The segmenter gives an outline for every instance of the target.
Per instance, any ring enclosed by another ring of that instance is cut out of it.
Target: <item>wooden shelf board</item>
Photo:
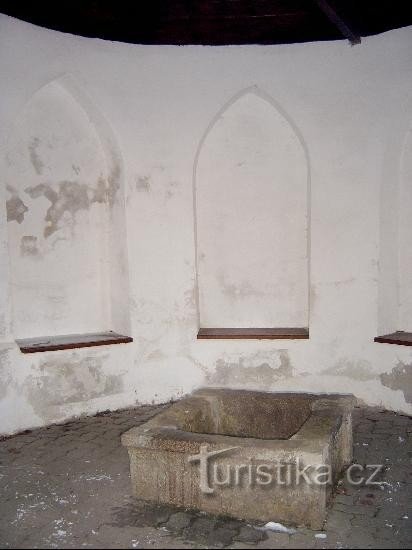
[[[400,331],[396,331],[396,332],[381,336],[374,337],[374,342],[383,343],[394,344],[399,345],[412,346],[412,332]]]
[[[124,343],[128,343],[133,341],[132,337],[125,336],[111,331],[105,332],[79,334],[75,334],[19,339],[15,340],[22,353],[30,353],[80,348]]]
[[[199,339],[309,339],[309,330],[306,328],[298,328],[294,327],[292,328],[200,328],[197,337]]]

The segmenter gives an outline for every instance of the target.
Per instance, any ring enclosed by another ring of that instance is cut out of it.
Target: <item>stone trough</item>
[[[178,402],[146,423],[123,434],[121,443],[128,448],[133,489],[135,496],[141,499],[256,521],[273,521],[319,529],[323,527],[327,504],[334,485],[342,471],[352,461],[352,438],[351,415],[355,400],[350,395],[293,393],[274,393],[240,390],[205,388],[197,391]]]

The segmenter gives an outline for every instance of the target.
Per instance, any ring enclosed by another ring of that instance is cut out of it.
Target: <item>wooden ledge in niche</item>
[[[374,340],[375,342],[382,343],[394,344],[399,345],[412,346],[412,332],[396,331],[396,332],[389,334],[381,336],[375,337]]]
[[[107,332],[63,335],[57,336],[51,336],[22,339],[17,339],[16,342],[22,353],[30,353],[52,351],[88,347],[127,343],[134,341],[131,337],[126,336],[110,331]]]
[[[309,339],[309,330],[306,328],[200,328],[196,339]]]

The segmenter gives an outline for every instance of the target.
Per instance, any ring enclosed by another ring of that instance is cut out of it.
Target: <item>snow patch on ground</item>
[[[297,533],[295,529],[289,528],[280,523],[274,522],[267,522],[263,527],[264,530],[268,530],[276,532],[291,534]]]

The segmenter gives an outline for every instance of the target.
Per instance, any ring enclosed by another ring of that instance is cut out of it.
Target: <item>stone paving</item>
[[[375,479],[378,483],[371,486],[350,484],[345,476],[334,495],[323,532],[316,532],[299,528],[294,534],[266,531],[259,524],[251,525],[241,521],[148,504],[132,499],[127,451],[120,446],[120,435],[131,427],[144,422],[162,410],[164,406],[144,406],[134,409],[98,415],[23,433],[0,442],[0,548],[316,548],[410,548],[412,544],[412,436],[412,418],[370,408],[357,408],[354,413],[354,462],[361,465],[383,464],[384,468]]]

